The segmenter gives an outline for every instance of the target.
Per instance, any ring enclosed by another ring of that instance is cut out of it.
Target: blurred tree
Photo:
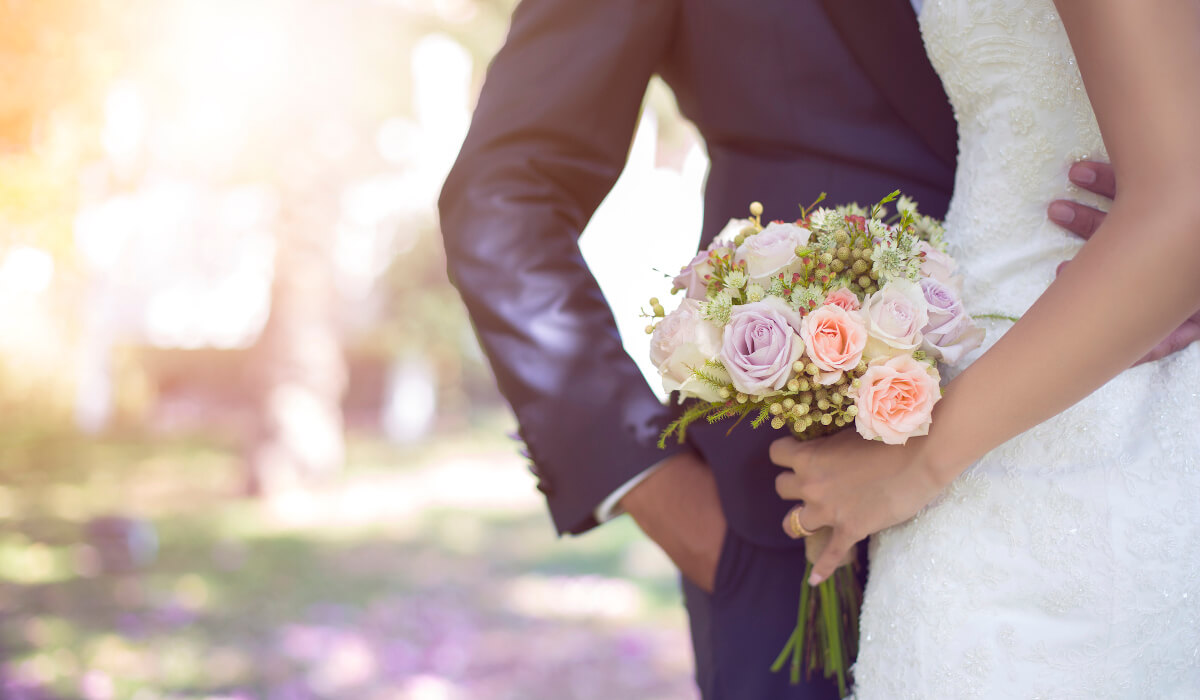
[[[413,49],[424,37],[440,32],[466,47],[473,86],[482,81],[484,65],[502,41],[514,0],[356,0],[0,0],[0,225],[0,260],[15,243],[49,250],[55,258],[55,321],[78,325],[82,300],[96,292],[81,275],[61,274],[81,264],[73,239],[72,223],[81,206],[168,178],[212,192],[248,184],[270,186],[279,202],[273,309],[253,359],[262,397],[280,383],[309,383],[333,421],[346,372],[337,351],[347,340],[347,304],[339,286],[337,229],[347,187],[364,179],[413,171],[410,163],[381,154],[381,125],[415,114]],[[416,349],[428,357],[437,375],[437,396],[451,415],[461,418],[478,386],[490,397],[492,389],[455,296],[446,279],[430,201],[379,224],[405,233],[410,243],[380,249],[394,261],[370,299],[371,320],[351,327],[349,342],[379,359]],[[116,162],[110,132],[115,96],[137,95],[145,120],[129,161]],[[262,439],[286,432],[264,398]],[[73,372],[58,372],[58,381],[70,383]]]
[[[97,3],[78,0],[7,0],[0,4],[0,83],[6,87],[0,93],[0,251],[14,243],[37,244],[63,258],[69,255],[70,226],[80,165],[98,155],[98,136],[104,92],[126,58],[121,50],[121,19],[136,0],[106,0]]]

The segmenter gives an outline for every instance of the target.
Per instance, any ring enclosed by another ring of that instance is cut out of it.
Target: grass
[[[567,700],[616,697],[661,700],[696,697],[690,681],[690,654],[673,569],[625,518],[581,538],[557,540],[522,461],[497,424],[402,449],[365,436],[351,439],[347,469],[321,484],[258,501],[237,497],[239,462],[235,451],[212,440],[121,435],[95,439],[51,427],[8,425],[0,435],[0,693],[4,698],[133,698],[361,698]],[[97,535],[97,518],[118,516],[119,537]],[[124,570],[110,559],[140,550],[143,562]]]

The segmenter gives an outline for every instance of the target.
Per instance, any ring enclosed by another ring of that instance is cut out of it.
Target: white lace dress
[[[1200,344],[1165,360],[1128,370],[1076,406],[1001,446],[966,471],[941,498],[909,522],[875,536],[862,623],[862,646],[856,670],[858,700],[977,698],[1200,698]],[[1046,220],[1045,207],[1052,198],[1080,195],[1065,188],[1067,166],[1079,158],[1104,158],[1104,147],[1066,35],[1051,0],[926,0],[920,21],[927,48],[956,110],[960,133],[957,183],[946,226],[952,251],[966,277],[965,300],[974,313],[1022,314],[1052,281],[1058,263],[1071,257],[1081,244]],[[990,346],[1011,324],[988,322]]]

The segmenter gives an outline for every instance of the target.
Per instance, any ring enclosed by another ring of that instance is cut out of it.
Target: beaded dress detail
[[[855,672],[857,700],[916,698],[1200,698],[1200,344],[1166,359],[1127,370],[1080,403],[988,453],[913,520],[872,537],[870,577],[863,608],[861,647]],[[1074,255],[1081,243],[1046,220],[1049,200],[1087,196],[1064,185],[1069,164],[1081,158],[1105,159],[1105,150],[1068,38],[1051,0],[926,0],[919,19],[926,46],[954,107],[959,127],[959,156],[954,195],[946,221],[947,241],[965,279],[964,300],[972,313],[1023,314],[1052,281],[1058,264]],[[1012,324],[988,321],[985,350]]]

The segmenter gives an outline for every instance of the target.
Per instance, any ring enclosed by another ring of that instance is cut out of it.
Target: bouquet
[[[855,204],[819,209],[824,193],[794,221],[762,223],[762,204],[750,204],[751,218],[734,220],[674,278],[673,292],[686,294],[677,308],[667,314],[658,299],[650,299],[651,360],[660,373],[665,389],[690,403],[660,437],[660,448],[670,439],[684,440],[688,426],[698,420],[747,419],[755,429],[765,424],[805,441],[851,426],[865,438],[896,445],[928,432],[933,407],[940,397],[938,362],[953,366],[981,344],[984,334],[963,308],[955,263],[946,253],[941,222],[919,213],[915,202],[895,191],[868,210]],[[826,678],[836,675],[844,696],[848,666],[857,653],[858,609],[862,594],[851,562],[812,591],[803,583],[797,626],[772,669],[778,671],[790,660],[792,682],[799,682],[800,667],[821,668]],[[895,201],[898,211],[889,218],[886,205]]]

